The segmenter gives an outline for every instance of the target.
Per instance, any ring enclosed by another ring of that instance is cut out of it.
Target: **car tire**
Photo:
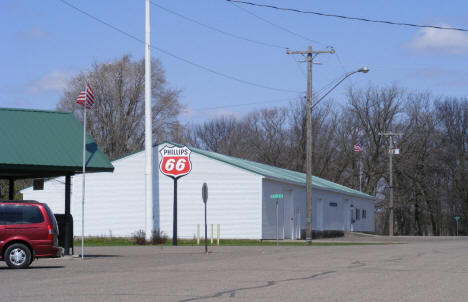
[[[9,268],[16,269],[22,269],[26,268],[30,265],[32,256],[30,249],[26,245],[19,243],[15,243],[8,247],[5,252],[4,257],[5,261]]]

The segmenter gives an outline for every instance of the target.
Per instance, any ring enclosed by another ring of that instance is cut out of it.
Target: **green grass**
[[[85,238],[84,242],[86,246],[129,246],[134,245],[133,240],[130,238],[123,238],[117,237],[113,238],[103,237],[88,237],[90,238]],[[74,246],[76,247],[81,246],[81,239],[77,239],[75,238],[74,242]]]
[[[135,245],[132,238],[121,238],[117,237],[113,238],[101,237],[92,237],[88,238],[85,238],[85,246],[130,246]],[[277,242],[273,241],[245,240],[240,239],[220,239],[220,246],[275,246]],[[352,242],[321,242],[313,241],[311,246],[342,246],[365,245],[381,245],[390,244],[392,243]],[[178,246],[197,246],[196,240],[178,239]],[[305,242],[303,241],[284,242],[280,241],[279,246],[306,246]],[[81,246],[81,240],[77,238],[74,242],[75,247]],[[172,246],[172,239],[168,239],[164,246]],[[200,246],[204,246],[204,241],[200,240]],[[216,240],[215,239],[212,246],[216,246]],[[211,246],[211,242],[209,240],[207,245]]]

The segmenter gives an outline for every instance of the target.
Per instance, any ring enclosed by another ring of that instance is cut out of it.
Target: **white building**
[[[296,239],[300,237],[301,229],[305,229],[305,174],[203,150],[191,148],[192,169],[190,174],[178,180],[178,238],[195,238],[197,224],[204,225],[204,206],[201,196],[201,189],[204,182],[208,183],[209,195],[207,204],[208,212],[208,224],[221,224],[221,238],[276,239],[276,205],[274,200],[270,199],[270,194],[284,194],[278,205],[278,221],[280,238],[289,239]],[[85,236],[131,236],[134,232],[145,229],[145,161],[144,150],[111,162],[115,168],[113,173],[86,174]],[[312,228],[317,231],[332,230],[374,232],[374,197],[317,177],[313,177],[312,206]],[[171,237],[173,225],[173,179],[161,174],[159,170],[160,155],[159,150],[170,143],[163,143],[153,147],[153,187],[154,229],[161,230]],[[47,203],[55,213],[64,213],[64,178],[58,178],[45,182],[43,191],[34,191],[31,187],[22,191],[24,200],[36,200]],[[71,212],[74,218],[75,236],[81,229],[81,175],[77,175],[72,178],[72,189]]]

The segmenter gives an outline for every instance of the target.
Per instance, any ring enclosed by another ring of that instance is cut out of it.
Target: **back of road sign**
[[[206,183],[203,183],[202,190],[202,198],[204,203],[206,203],[208,198],[208,187]]]

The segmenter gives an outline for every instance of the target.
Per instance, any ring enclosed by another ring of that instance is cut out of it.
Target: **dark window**
[[[356,208],[356,220],[359,220],[360,218],[360,209]]]
[[[331,202],[330,201],[329,206],[333,207],[337,207],[337,203],[335,202]]]
[[[362,210],[362,219],[366,219],[366,210]]]
[[[44,221],[44,219],[40,210],[38,207],[30,205],[20,205],[4,204],[0,204],[0,224],[7,225],[23,224],[40,223]]]

